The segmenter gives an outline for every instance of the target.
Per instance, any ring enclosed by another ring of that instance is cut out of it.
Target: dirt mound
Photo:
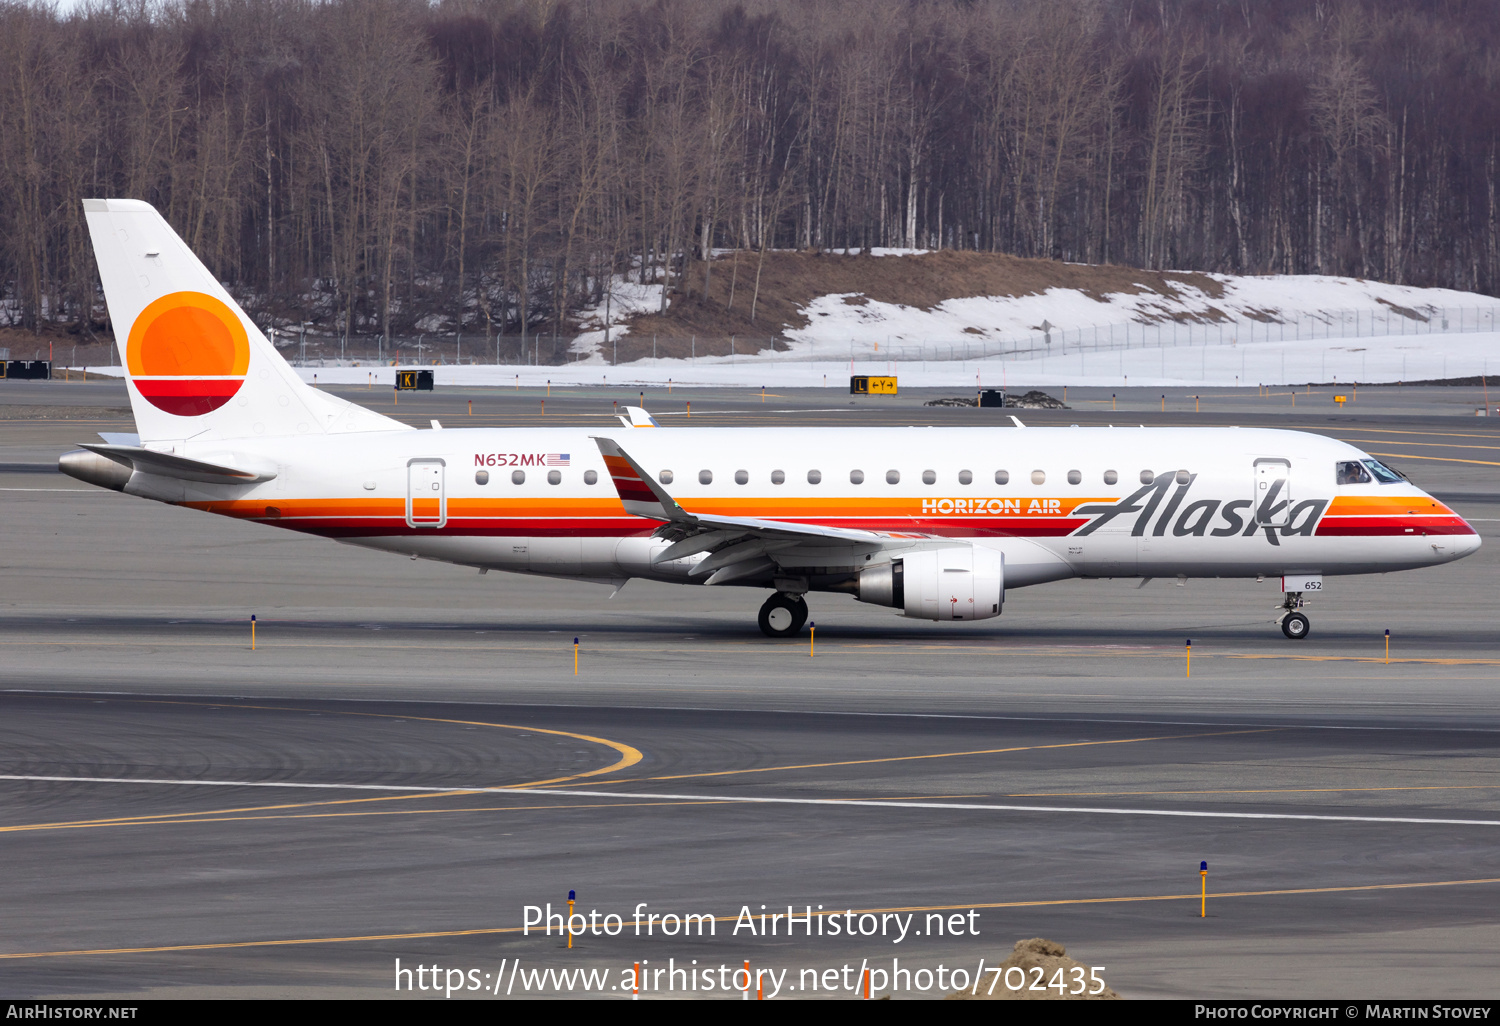
[[[1064,945],[1042,938],[1032,938],[1018,941],[1009,957],[1001,964],[998,982],[988,969],[976,993],[966,990],[948,995],[947,1000],[1117,1000],[1120,996],[1108,985],[1099,994],[1088,994],[1098,986],[1090,981],[1089,968],[1068,957]],[[1007,976],[1014,985],[1023,974],[1024,982],[1018,990],[1007,986]],[[1081,969],[1082,984],[1075,982],[1081,975],[1073,972],[1074,968]],[[1048,988],[1047,982],[1057,980],[1059,985]],[[1081,994],[1068,993],[1078,989],[1084,990]],[[1044,989],[1038,990],[1030,989],[1034,985]],[[991,982],[997,983],[991,992]],[[1014,968],[1021,972],[1007,972]]]
[[[1032,390],[1020,396],[1006,396],[1005,407],[1032,409],[1071,409],[1059,400],[1040,390]],[[953,397],[944,397],[923,402],[925,407],[975,407],[979,401],[975,398]]]
[[[1039,390],[1031,390],[1020,396],[1006,396],[1006,407],[1033,409],[1070,409],[1063,402]]]

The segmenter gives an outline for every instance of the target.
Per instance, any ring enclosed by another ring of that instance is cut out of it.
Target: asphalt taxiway
[[[1472,414],[1487,403],[1479,388],[1361,389],[1357,404],[1335,407],[1327,390],[1266,396],[1253,389],[1192,403],[1191,393],[1069,393],[1070,411],[1002,411],[922,407],[941,391],[888,400],[824,393],[693,392],[692,423],[911,424],[976,422],[1265,424],[1325,431],[1382,454],[1472,520],[1489,544],[1447,568],[1338,580],[1311,607],[1313,637],[1289,643],[1272,624],[1279,596],[1270,582],[1074,581],[1012,593],[1001,619],[941,628],[833,596],[812,597],[817,641],[770,642],[754,628],[758,591],[631,584],[611,600],[609,587],[471,573],[165,507],[83,485],[47,469],[70,443],[131,427],[117,383],[0,384],[0,842],[5,849],[0,995],[393,995],[394,962],[476,970],[488,996],[496,974],[547,968],[718,965],[802,969],[993,966],[1019,937],[1056,938],[1125,996],[1490,997],[1500,944],[1500,632],[1495,619],[1500,430]],[[393,396],[342,393],[421,424],[596,423],[629,394],[479,391]],[[579,937],[574,946],[520,933],[525,905],[561,904],[573,888],[584,911],[718,914],[716,937]],[[738,912],[764,906],[915,915],[907,938],[731,934]],[[973,910],[979,936],[933,935],[926,917]],[[1210,863],[1208,917],[1199,918],[1199,861]]]

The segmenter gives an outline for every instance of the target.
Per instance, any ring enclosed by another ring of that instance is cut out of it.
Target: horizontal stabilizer
[[[277,472],[270,466],[231,465],[206,462],[134,446],[82,443],[81,447],[136,471],[191,481],[218,484],[251,484],[272,480]]]

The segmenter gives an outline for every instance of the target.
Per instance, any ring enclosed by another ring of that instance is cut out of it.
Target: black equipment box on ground
[[[397,370],[396,375],[395,390],[419,390],[432,391],[434,387],[434,372],[430,370]]]
[[[47,380],[51,378],[51,361],[35,360],[27,361],[13,360],[0,361],[0,377],[11,379],[24,379]]]

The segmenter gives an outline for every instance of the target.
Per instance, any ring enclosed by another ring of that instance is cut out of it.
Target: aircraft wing
[[[652,558],[659,563],[706,551],[712,553],[689,571],[691,577],[711,573],[708,584],[723,583],[777,569],[776,555],[806,545],[880,548],[894,536],[868,531],[795,522],[692,513],[684,508],[612,439],[595,436],[596,441],[626,512],[663,523],[657,534],[674,542]]]

